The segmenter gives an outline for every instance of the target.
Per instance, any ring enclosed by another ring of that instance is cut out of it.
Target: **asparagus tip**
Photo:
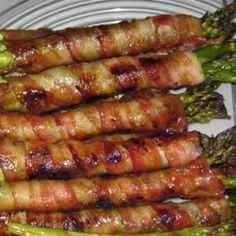
[[[234,25],[231,21],[236,12],[236,3],[232,3],[220,9],[213,13],[209,13],[207,12],[201,19],[202,22],[203,32],[204,37],[209,38],[216,38],[220,36],[226,32],[230,35],[235,29],[233,25]]]
[[[223,101],[223,96],[216,92],[209,93],[203,92],[201,94],[202,96],[197,100],[189,104],[185,104],[185,112],[187,116],[187,119],[189,123],[196,122],[202,123],[206,123],[213,119],[227,119],[231,117],[227,114],[227,111]]]
[[[235,137],[236,131],[236,126],[234,126],[218,134],[217,136],[213,137],[209,137],[203,134],[201,134],[201,142],[204,149],[204,155],[207,159],[210,165],[216,165],[228,162],[230,162],[231,158],[236,155]]]

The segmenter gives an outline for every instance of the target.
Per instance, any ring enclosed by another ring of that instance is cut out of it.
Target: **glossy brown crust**
[[[5,177],[5,181],[12,182],[10,181],[25,180],[35,178],[73,178],[81,176],[87,177],[104,174],[110,174],[137,173],[177,166],[197,158],[202,153],[202,149],[200,145],[200,137],[198,132],[190,132],[176,136],[158,136],[150,138],[138,138],[123,142],[99,141],[89,141],[80,142],[71,140],[54,144],[50,144],[36,141],[32,142],[16,143],[8,141],[4,141],[0,142],[0,165]]]
[[[177,95],[165,95],[154,92],[142,92],[142,94],[126,100],[112,100],[102,101],[94,104],[81,107],[75,110],[49,115],[39,116],[15,114],[5,113],[7,114],[0,114],[0,137],[8,138],[14,141],[39,140],[50,142],[54,142],[67,139],[80,139],[97,135],[108,133],[115,131],[132,131],[136,132],[151,131],[155,131],[161,133],[171,133],[169,132],[180,133],[186,130],[187,124],[183,105],[180,99]]]
[[[11,41],[23,41],[38,38],[45,36],[46,36],[53,33],[53,32],[51,29],[47,28],[40,28],[36,30],[26,30],[20,29],[22,30],[14,29],[4,29],[0,30],[0,34],[2,35],[4,40]]]
[[[91,98],[101,96],[111,96],[120,92],[129,90],[138,91],[142,89],[151,88],[163,89],[168,88],[177,88],[183,86],[187,86],[196,85],[204,81],[205,77],[200,64],[194,53],[187,51],[176,52],[168,56],[161,59],[154,55],[150,57],[144,55],[137,57],[124,57],[108,59],[104,59],[99,61],[88,63],[75,64],[70,66],[62,66],[46,70],[37,74],[30,74],[20,77],[6,78],[7,83],[0,85],[0,106],[3,109],[22,112],[39,113],[45,112],[57,109],[61,107],[77,104]]]
[[[99,141],[103,141],[118,142],[122,142],[127,141],[131,139],[135,139],[151,137],[155,137],[156,135],[156,133],[152,131],[151,132],[133,133],[117,133],[101,135],[96,136],[83,140],[87,142]]]
[[[159,201],[173,197],[194,198],[202,197],[203,198],[220,198],[224,196],[224,186],[221,180],[214,176],[208,166],[207,161],[203,158],[199,158],[181,166],[172,168],[165,170],[141,174],[140,176],[131,175],[115,177],[110,179],[102,177],[96,177],[67,180],[37,180],[8,183],[1,184],[0,193],[0,211],[12,211],[23,210],[35,212],[43,212],[71,210],[75,210],[87,208],[95,206],[120,206]]]
[[[7,48],[12,52],[15,58],[15,63],[13,67],[19,67],[28,72],[37,72],[53,66],[65,64],[71,64],[72,62],[89,61],[95,60],[101,58],[111,57],[125,55],[135,55],[144,52],[162,49],[166,47],[176,46],[188,43],[203,44],[207,42],[203,37],[203,32],[200,20],[194,17],[185,15],[178,15],[174,16],[166,15],[156,16],[140,20],[135,20],[128,22],[123,22],[116,24],[98,26],[87,28],[70,28],[39,39],[30,40],[23,42],[6,43]]]
[[[52,213],[35,213],[31,212],[7,213],[1,213],[0,216],[1,221],[0,224],[1,235],[8,235],[4,226],[10,221],[15,223],[19,223],[42,227],[60,229],[90,233],[106,234],[125,233],[143,233],[160,232],[173,231],[189,227],[212,226],[218,224],[231,218],[231,209],[227,200],[225,199],[206,199],[204,200],[196,200],[184,203],[155,203],[148,205],[135,207],[131,207],[106,209],[101,208],[65,213],[58,212]]]

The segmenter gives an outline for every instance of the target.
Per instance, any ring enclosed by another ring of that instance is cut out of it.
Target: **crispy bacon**
[[[84,140],[84,141],[88,142],[99,141],[104,141],[117,142],[121,142],[126,141],[132,139],[137,139],[141,138],[152,137],[156,136],[156,133],[154,132],[144,132],[140,133],[116,133],[104,135],[100,135],[89,138]]]
[[[112,100],[102,101],[70,111],[41,116],[16,114],[0,114],[0,137],[8,138],[14,141],[36,140],[40,140],[48,142],[54,142],[67,139],[80,139],[96,135],[108,133],[115,131],[133,131],[137,132],[146,131],[155,131],[161,133],[171,133],[169,132],[180,133],[186,129],[187,124],[183,105],[178,95],[166,95],[150,91],[148,92],[143,92],[139,95],[130,98],[126,98],[119,100]]]
[[[45,212],[67,210],[76,210],[96,206],[119,206],[159,201],[173,197],[194,198],[202,197],[203,198],[218,198],[223,197],[225,189],[221,180],[214,176],[208,166],[207,162],[204,158],[200,158],[178,167],[170,168],[166,170],[145,173],[138,176],[131,175],[115,177],[108,179],[101,177],[82,178],[69,180],[37,180],[8,183],[2,184],[0,190],[0,211],[10,211],[23,210],[35,212]]]
[[[4,140],[0,142],[0,166],[4,174],[6,181],[10,181],[25,180],[35,178],[73,178],[81,176],[91,176],[105,174],[110,174],[137,173],[177,166],[188,162],[198,157],[202,152],[200,144],[200,137],[198,132],[190,132],[176,136],[157,136],[150,138],[137,138],[122,142],[102,141],[86,141],[82,142],[70,140],[53,144],[49,144],[44,142],[25,142],[17,143]]]
[[[76,231],[90,233],[105,234],[126,233],[124,234],[160,232],[172,231],[195,226],[213,226],[231,218],[231,209],[226,199],[206,199],[204,200],[195,200],[183,203],[155,203],[144,206],[106,209],[102,208],[85,210],[75,212],[61,213],[63,212],[47,213],[19,212],[20,213],[0,213],[0,231],[1,235],[7,235],[6,223],[10,222],[19,223],[42,227],[62,229],[72,231]]]
[[[0,34],[2,35],[4,40],[11,41],[23,41],[31,39],[39,38],[53,33],[53,30],[52,30],[48,28],[40,28],[35,30],[11,29],[2,29],[0,30]]]
[[[19,67],[28,72],[37,72],[53,66],[65,64],[71,64],[72,62],[89,61],[101,58],[111,57],[125,55],[135,55],[144,52],[162,49],[166,47],[176,46],[189,43],[203,44],[207,41],[203,36],[203,32],[200,19],[186,15],[178,15],[174,16],[168,15],[161,15],[139,20],[133,20],[129,22],[123,22],[115,24],[98,26],[86,28],[70,28],[63,31],[59,31],[42,38],[30,40],[23,42],[5,42],[6,46],[13,54],[15,58],[15,62],[13,67]]]
[[[205,79],[204,73],[198,60],[194,53],[186,51],[176,52],[159,60],[159,56],[155,56],[124,57],[100,60],[96,62],[76,64],[69,66],[62,66],[46,70],[38,74],[30,74],[20,77],[6,78],[7,83],[0,87],[0,106],[4,109],[8,109],[23,112],[40,113],[57,109],[61,107],[72,105],[82,102],[91,97],[104,96],[111,96],[120,92],[131,90],[137,91],[147,88],[156,88],[160,89],[194,85],[198,84]]]

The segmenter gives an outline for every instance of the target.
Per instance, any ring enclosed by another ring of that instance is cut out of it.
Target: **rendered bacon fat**
[[[7,110],[24,112],[39,113],[53,110],[65,106],[77,104],[89,98],[98,96],[111,95],[130,89],[137,91],[146,88],[156,88],[160,89],[167,88],[177,88],[183,86],[196,85],[205,80],[205,77],[202,68],[195,54],[191,52],[184,51],[180,52],[176,52],[162,59],[158,59],[154,57],[126,57],[107,59],[95,62],[76,64],[69,66],[62,66],[46,70],[38,74],[30,74],[20,77],[6,78],[5,83],[0,85],[0,107]]]
[[[91,176],[105,174],[120,174],[132,172],[137,173],[166,168],[184,164],[196,158],[202,153],[202,149],[200,145],[200,137],[198,132],[191,132],[176,136],[163,136],[148,138],[139,138],[133,139],[123,142],[99,141],[81,142],[71,140],[54,144],[48,144],[44,142],[26,142],[16,143],[8,141],[4,141],[0,142],[0,165],[5,177],[5,181],[10,181],[25,180],[35,178],[72,178],[80,176]]]
[[[57,228],[72,231],[76,231],[90,233],[106,234],[125,233],[144,233],[159,232],[172,231],[189,227],[200,226],[211,226],[222,222],[228,219],[230,219],[231,211],[229,204],[225,199],[208,199],[204,200],[196,200],[184,203],[167,203],[163,204],[159,203],[154,203],[146,206],[106,209],[101,208],[88,210],[82,210],[77,212],[63,213],[58,212],[54,213],[34,213],[30,212],[8,213],[0,213],[1,221],[0,233],[6,233],[5,225],[10,221],[11,222],[20,223],[49,228]]]
[[[206,198],[216,197],[217,198],[223,197],[225,189],[221,180],[214,176],[208,166],[207,161],[203,158],[199,158],[181,166],[161,171],[141,174],[140,176],[130,175],[117,177],[112,179],[108,179],[100,177],[84,178],[68,180],[37,180],[8,183],[2,184],[0,190],[0,211],[10,211],[23,210],[37,212],[45,212],[67,210],[74,210],[96,206],[121,206],[129,204],[159,201],[173,197],[195,198],[199,197]]]
[[[203,32],[200,20],[192,16],[180,15],[173,16],[167,15],[151,17],[140,20],[135,20],[128,22],[122,22],[117,24],[98,26],[89,28],[67,29],[45,37],[38,39],[29,40],[25,42],[5,42],[6,47],[14,55],[14,62],[13,67],[19,67],[28,72],[36,72],[46,68],[64,64],[70,64],[77,61],[89,61],[99,59],[97,58],[111,57],[123,55],[135,55],[142,52],[153,50],[157,50],[167,46],[175,46],[191,42],[201,42],[201,44],[207,40],[203,38]]]
[[[186,128],[186,119],[182,102],[177,95],[165,95],[155,92],[143,92],[142,94],[129,98],[121,100],[108,100],[89,105],[70,111],[41,116],[14,114],[0,114],[0,137],[6,137],[14,141],[37,140],[42,140],[48,142],[54,142],[67,139],[80,139],[96,135],[118,131],[134,131],[138,132],[145,131],[155,131],[161,133],[166,133],[170,132],[179,133],[183,132]]]

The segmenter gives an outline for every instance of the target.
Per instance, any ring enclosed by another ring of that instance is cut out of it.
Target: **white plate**
[[[116,22],[121,20],[125,20],[133,18],[143,18],[150,15],[161,14],[170,14],[183,13],[193,15],[200,18],[206,11],[212,12],[223,5],[219,1],[209,0],[202,1],[194,0],[161,0],[128,0],[76,0],[29,0],[21,3],[12,8],[0,16],[0,22],[1,28],[10,28],[14,29],[21,28],[29,28],[50,27],[55,29],[59,29],[69,27],[93,25]],[[209,135],[216,134],[234,125],[233,110],[233,103],[232,88],[230,84],[225,84],[220,87],[219,92],[223,94],[225,98],[226,107],[231,118],[230,120],[214,120],[207,124],[202,125],[198,124],[190,125],[189,130],[196,129]]]

